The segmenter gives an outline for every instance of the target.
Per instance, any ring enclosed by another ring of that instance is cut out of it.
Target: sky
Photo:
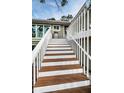
[[[64,7],[60,7],[59,10],[55,2],[55,0],[46,0],[46,2],[44,3],[40,3],[40,0],[32,0],[32,18],[35,19],[41,19],[56,18],[54,19],[58,20],[62,17],[60,16],[67,16],[68,14],[72,14],[73,17],[76,15],[86,0],[68,0],[68,2]],[[57,0],[58,2],[62,0]]]

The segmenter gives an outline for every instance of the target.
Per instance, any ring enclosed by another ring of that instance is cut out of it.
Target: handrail
[[[45,40],[49,35],[51,33],[51,29],[50,27],[46,33],[39,42],[36,46],[32,52],[32,59],[33,61],[36,56],[37,56],[38,52],[43,44]]]
[[[38,76],[39,72],[40,67],[41,69],[41,64],[43,60],[43,56],[45,55],[45,52],[47,48],[48,43],[52,38],[51,28],[48,29],[48,30],[39,42],[36,46],[32,52],[32,65],[33,69],[32,67],[33,77],[33,82],[32,80],[33,86],[37,80],[37,79],[39,75]]]
[[[69,35],[72,39],[79,47],[81,50],[82,51],[86,54],[89,59],[91,60],[91,56],[80,46],[78,42],[74,39],[72,35]]]
[[[76,57],[79,59],[80,63],[80,64],[83,68],[83,73],[88,77],[90,77],[90,73],[91,57],[91,53],[90,55],[91,49],[90,50],[91,46],[90,40],[91,36],[91,29],[90,31],[91,27],[90,26],[91,22],[90,17],[91,17],[90,12],[91,14],[91,4],[90,0],[87,0],[81,8],[77,14],[71,22],[71,23],[67,29],[67,39],[68,41],[74,49],[76,54]]]

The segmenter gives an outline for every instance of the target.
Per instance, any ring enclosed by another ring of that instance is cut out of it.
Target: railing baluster
[[[89,77],[89,58],[87,56],[87,77]],[[87,37],[87,51],[89,55],[88,49],[89,51],[89,37]]]
[[[78,18],[76,21],[76,34],[78,34]],[[77,52],[77,59],[78,57],[78,45],[76,45],[77,49],[76,48]],[[78,39],[75,40],[78,42]]]
[[[78,24],[79,24],[78,27],[79,28],[78,31],[78,36],[80,32],[80,14],[78,18],[79,19]],[[80,60],[80,55],[81,57],[80,52],[80,47],[79,50],[79,62]],[[80,46],[80,37],[78,41],[78,42]]]
[[[80,20],[78,15],[78,33],[79,35],[79,30],[80,28],[79,29],[80,25],[79,22]],[[80,62],[80,56],[79,51],[80,53],[79,45],[78,48],[78,58]],[[78,45],[79,43],[79,37],[78,39]]]
[[[36,81],[36,77],[35,74],[36,76],[35,69],[35,59],[33,62],[33,83],[34,85]]]
[[[48,29],[50,30],[46,32],[43,37],[37,45],[32,52],[32,61],[33,69],[32,67],[33,75],[33,84],[34,86],[38,78],[39,74],[39,70],[41,67],[41,62],[43,61],[43,57],[45,53],[44,51],[46,50],[49,40],[52,39],[51,28]],[[45,42],[46,41],[48,42]]]
[[[40,50],[38,55],[39,63],[38,61],[39,65],[38,63],[39,66],[39,71],[40,69]]]
[[[41,50],[40,48],[39,55],[40,53],[39,57],[40,61],[39,66],[39,71],[41,67]]]
[[[91,46],[89,42],[90,42],[90,38],[88,37],[92,36],[89,34],[91,34],[90,27],[90,20],[91,14],[90,16],[89,11],[91,6],[89,5],[91,4],[87,5],[87,0],[86,3],[83,5],[81,9],[72,21],[70,25],[67,30],[67,37],[68,37],[67,39],[71,40],[72,43],[72,41],[76,44],[72,45],[74,44],[70,44],[73,46],[75,45],[77,51],[76,52],[76,57],[78,58],[83,69],[83,72],[88,78],[90,74],[89,75],[90,71],[89,73],[90,69],[90,65],[91,59],[90,50]]]
[[[38,77],[38,68],[39,70],[38,63],[38,53],[37,56],[35,58],[35,76],[36,74],[35,78],[37,81]]]
[[[90,19],[89,14],[89,10],[87,10],[87,29],[89,32],[90,27],[89,24],[89,17]],[[89,77],[89,58],[87,56],[87,77]],[[89,35],[87,38],[87,52],[89,55]]]
[[[84,11],[84,33],[86,29],[85,26],[86,26],[85,23],[86,23],[85,20],[86,22],[85,15],[85,8]],[[84,55],[84,67],[83,65],[84,71],[84,75],[85,73],[85,52]],[[85,49],[85,34],[83,38],[84,38],[84,51]]]

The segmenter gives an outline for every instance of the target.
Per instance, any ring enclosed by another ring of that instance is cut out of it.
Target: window
[[[60,26],[56,25],[55,27],[54,25],[54,30],[60,30]]]
[[[45,34],[48,30],[50,26],[51,25],[44,25],[44,32]]]
[[[32,37],[35,37],[36,35],[36,26],[34,25],[32,25]]]
[[[37,28],[37,33],[38,37],[42,37],[43,35],[43,25],[38,25]]]

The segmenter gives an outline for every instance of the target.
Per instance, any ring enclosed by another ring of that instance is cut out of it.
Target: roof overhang
[[[36,19],[32,19],[32,24],[45,24],[54,25],[58,25],[69,26],[70,24],[70,22],[66,21],[53,20],[48,20]]]

